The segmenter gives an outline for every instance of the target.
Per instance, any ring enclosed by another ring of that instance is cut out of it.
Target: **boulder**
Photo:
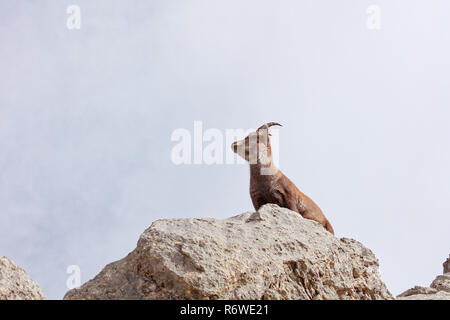
[[[41,300],[45,298],[39,286],[27,275],[25,271],[9,259],[1,255],[0,256],[0,300]]]
[[[438,275],[435,280],[431,283],[430,287],[424,287],[416,286],[400,294],[396,299],[407,300],[450,300],[450,270],[448,269],[449,259],[444,263],[444,275]]]
[[[141,235],[136,248],[123,259],[109,264],[94,278],[78,288],[67,292],[64,299],[393,299],[380,277],[378,261],[373,253],[356,240],[335,237],[316,222],[302,218],[298,213],[268,203],[257,212],[248,212],[223,220],[208,218],[186,219],[164,219],[156,221]]]

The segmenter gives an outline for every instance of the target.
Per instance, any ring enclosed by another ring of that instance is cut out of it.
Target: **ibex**
[[[250,195],[255,210],[258,210],[263,204],[272,203],[284,207],[297,212],[305,218],[316,221],[323,225],[325,229],[334,234],[334,231],[330,223],[315,202],[300,191],[291,180],[286,177],[280,170],[276,168],[272,160],[272,154],[269,136],[269,128],[272,126],[282,126],[278,123],[274,122],[270,122],[259,127],[256,131],[251,133],[243,140],[237,141],[232,144],[232,150],[250,163]]]

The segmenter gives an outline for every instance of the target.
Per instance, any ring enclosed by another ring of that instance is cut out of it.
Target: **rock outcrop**
[[[397,297],[397,299],[406,300],[450,300],[450,272],[449,268],[450,258],[444,263],[444,274],[437,276],[435,280],[431,283],[430,287],[426,287],[416,286],[404,292]]]
[[[319,223],[302,218],[298,213],[270,204],[262,207],[258,212],[241,214],[224,220],[206,218],[190,219],[167,219],[155,221],[141,236],[136,248],[123,259],[109,264],[93,279],[78,288],[67,292],[64,299],[393,299],[380,277],[377,259],[371,251],[355,240],[335,237],[324,229]]]
[[[443,273],[446,274],[444,273],[449,273],[450,271],[450,254],[449,257],[443,264]]]
[[[1,255],[0,256],[0,300],[41,300],[45,298],[39,286],[27,275],[25,271],[9,259]]]

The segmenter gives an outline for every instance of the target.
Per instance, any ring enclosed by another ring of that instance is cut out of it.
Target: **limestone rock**
[[[1,255],[0,256],[0,300],[41,300],[45,298],[39,286],[27,275],[25,271],[9,259]]]
[[[423,287],[417,286],[404,292],[397,297],[397,299],[406,300],[450,300],[450,274],[449,270],[445,268],[449,260],[448,258],[444,265],[444,275],[438,275],[435,280],[431,283],[430,287]]]
[[[77,289],[66,292],[65,299],[393,299],[380,277],[377,259],[371,251],[355,240],[335,237],[316,222],[302,218],[298,213],[270,204],[253,213],[246,213],[222,220],[208,218],[188,219],[165,219],[156,221],[141,235],[136,248],[123,259],[109,264],[94,278]]]

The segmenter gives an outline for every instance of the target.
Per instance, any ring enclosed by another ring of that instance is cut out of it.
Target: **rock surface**
[[[316,222],[302,218],[298,213],[270,204],[262,207],[258,212],[241,214],[224,220],[206,218],[190,219],[165,219],[154,222],[140,237],[136,249],[120,260],[109,264],[93,279],[78,288],[67,292],[64,299],[393,299],[380,277],[377,259],[371,251],[355,240],[335,237]]]
[[[416,286],[404,292],[397,297],[397,299],[406,300],[450,300],[450,271],[447,267],[450,259],[444,262],[444,274],[437,276],[435,280],[431,283],[430,287],[426,287]]]
[[[41,300],[45,298],[39,286],[27,275],[25,271],[9,259],[1,255],[0,256],[0,300]]]

